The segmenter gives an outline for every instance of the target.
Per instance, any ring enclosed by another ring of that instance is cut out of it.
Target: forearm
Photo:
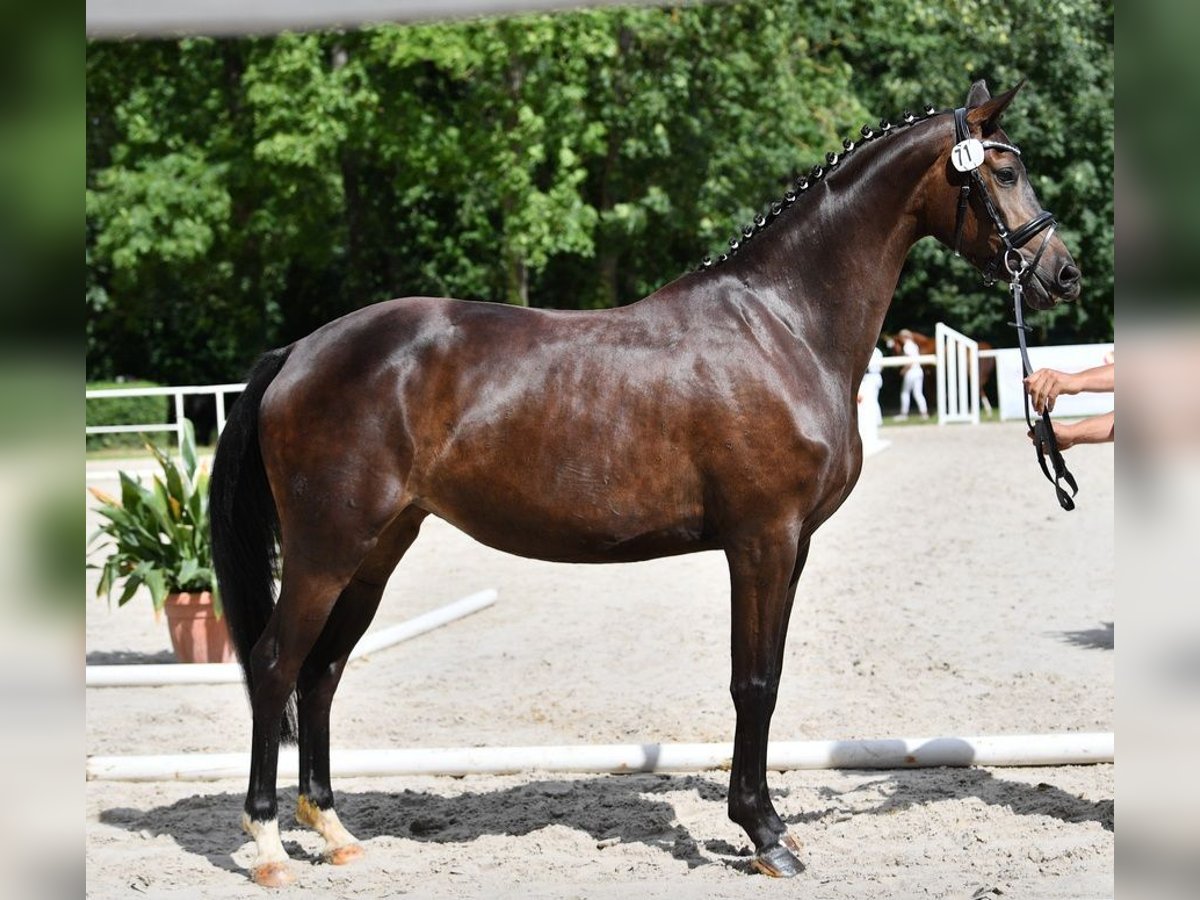
[[[1088,392],[1111,392],[1115,390],[1115,364],[1108,364],[1089,369],[1072,376],[1071,393]]]
[[[1115,432],[1115,411],[1105,414],[1081,420],[1075,423],[1056,425],[1056,433],[1061,429],[1067,445],[1104,443],[1113,441]]]

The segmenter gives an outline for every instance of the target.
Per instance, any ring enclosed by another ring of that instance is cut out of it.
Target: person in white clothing
[[[902,367],[903,380],[900,401],[900,413],[896,419],[907,419],[910,406],[910,397],[915,401],[922,419],[928,419],[928,412],[923,390],[924,375],[920,363],[914,362]],[[902,345],[903,355],[913,357],[921,356],[910,329],[902,329],[897,336]]]
[[[861,381],[857,399],[862,408],[860,410],[860,419],[866,419],[870,424],[878,425],[882,423],[882,416],[878,398],[883,383],[882,368],[883,353],[877,345],[872,352],[866,372]]]
[[[858,408],[858,429],[864,448],[869,448],[879,443],[878,428],[882,421],[882,414],[878,398],[882,383],[882,351],[876,346],[872,353],[866,372],[861,381],[857,396]]]

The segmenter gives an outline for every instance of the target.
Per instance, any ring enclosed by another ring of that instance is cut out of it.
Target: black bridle
[[[1020,257],[1019,250],[1041,231],[1045,234],[1032,261],[1025,270],[1031,274],[1039,262],[1056,228],[1056,222],[1052,213],[1044,210],[1017,229],[1010,231],[995,204],[979,171],[983,152],[989,150],[1003,150],[1021,156],[1020,150],[1012,144],[972,139],[968,125],[966,107],[954,110],[956,144],[951,154],[959,153],[964,146],[969,157],[971,148],[978,154],[976,165],[968,170],[958,169],[966,174],[959,190],[954,237],[954,253],[961,256],[961,238],[971,191],[974,186],[1004,246],[983,268],[984,281],[989,285],[994,284],[1002,264],[1011,271],[1008,261],[1009,253]],[[973,143],[975,148],[965,147]]]
[[[1025,334],[1031,330],[1023,321],[1022,302],[1026,280],[1033,274],[1056,228],[1054,215],[1044,210],[1017,229],[1010,231],[994,203],[979,171],[986,150],[1002,150],[1020,156],[1020,150],[1011,144],[973,139],[968,128],[965,107],[954,110],[956,143],[952,151],[952,165],[965,176],[959,190],[954,239],[954,252],[961,256],[960,248],[962,232],[971,191],[974,186],[1004,246],[982,269],[985,283],[993,285],[1002,264],[1008,274],[1013,301],[1015,321],[1010,324],[1017,329],[1024,376],[1032,375]],[[1024,398],[1026,420],[1033,434],[1038,463],[1045,476],[1054,486],[1058,500],[1063,509],[1069,511],[1075,508],[1073,497],[1078,491],[1076,480],[1068,469],[1059,449],[1048,410],[1044,409],[1036,423],[1032,417],[1027,389]],[[1019,250],[1042,231],[1044,235],[1031,261],[1027,261]],[[1047,455],[1053,468],[1052,475],[1046,460]],[[1072,489],[1069,494],[1063,486],[1063,481]],[[955,154],[961,157],[962,165],[955,161]]]

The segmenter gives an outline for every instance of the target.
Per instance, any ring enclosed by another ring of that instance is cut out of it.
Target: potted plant
[[[99,502],[97,512],[107,521],[89,538],[88,553],[107,538],[109,554],[102,565],[89,565],[101,571],[96,593],[110,600],[119,587],[118,605],[125,605],[143,585],[149,592],[157,616],[165,609],[175,655],[180,662],[225,662],[234,656],[222,613],[212,562],[208,506],[208,471],[198,464],[192,423],[185,419],[180,449],[182,468],[167,454],[149,442],[145,443],[161,467],[149,488],[125,472],[120,472],[121,498],[114,498],[96,489],[88,489]]]

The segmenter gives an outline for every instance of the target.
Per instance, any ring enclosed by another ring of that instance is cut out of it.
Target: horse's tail
[[[243,392],[232,408],[217,445],[210,485],[210,510],[213,560],[225,618],[244,674],[247,690],[253,698],[251,651],[267,626],[275,604],[275,577],[278,559],[279,520],[260,450],[258,430],[259,410],[263,395],[291,353],[291,346],[267,352],[256,362]],[[294,696],[285,705],[280,740],[294,743],[297,734]]]

